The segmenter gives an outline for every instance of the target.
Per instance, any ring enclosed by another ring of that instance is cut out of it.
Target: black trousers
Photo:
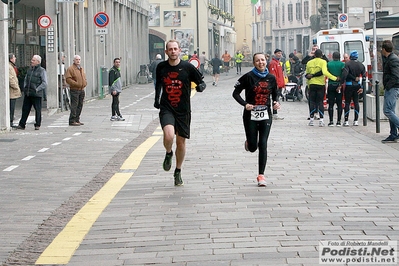
[[[121,93],[118,93],[114,95],[112,93],[112,106],[111,104],[112,112],[112,116],[119,115],[117,116],[121,116],[121,114],[119,108],[119,94]]]
[[[19,126],[25,128],[27,119],[28,119],[32,106],[34,107],[35,111],[35,122],[34,126],[40,127],[41,125],[41,120],[42,98],[40,97],[27,96],[25,95],[24,97],[22,109],[22,116],[19,122]]]
[[[359,116],[360,107],[359,102],[359,97],[358,90],[360,89],[360,85],[346,85],[344,94],[345,98],[345,111],[344,118],[345,116],[345,121],[348,121],[350,110],[351,99],[354,103],[354,120],[357,121]]]
[[[248,144],[248,148],[250,152],[254,152],[259,148],[258,159],[258,174],[264,174],[265,169],[267,161],[267,145],[268,139],[270,132],[272,123],[271,112],[269,112],[269,119],[261,121],[255,121],[251,120],[250,113],[248,113],[249,115],[244,114],[243,118],[243,122],[247,140]]]
[[[333,121],[334,105],[335,104],[337,104],[337,121],[341,121],[342,114],[343,110],[342,105],[342,90],[339,94],[336,90],[338,88],[338,84],[329,84],[328,87],[328,91],[327,95],[328,99],[328,109],[329,119],[331,123]]]
[[[321,119],[324,118],[324,109],[323,102],[325,91],[325,86],[323,85],[318,85],[313,84],[309,85],[309,99],[310,104],[309,106],[310,112],[310,116],[312,119],[317,111],[318,111]]]
[[[80,122],[80,116],[82,111],[85,94],[85,91],[83,90],[70,90],[71,106],[71,110],[69,118],[69,123]]]
[[[10,124],[12,127],[13,123],[14,116],[16,101],[16,99],[10,99]]]

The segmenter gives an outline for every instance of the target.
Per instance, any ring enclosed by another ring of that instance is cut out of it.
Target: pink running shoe
[[[257,179],[258,183],[258,186],[261,187],[265,187],[266,185],[266,181],[264,175],[258,175]]]

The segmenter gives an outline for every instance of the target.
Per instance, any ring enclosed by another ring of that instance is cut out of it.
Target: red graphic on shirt
[[[255,105],[266,105],[269,99],[269,98],[271,91],[268,89],[269,83],[265,81],[261,82],[260,82],[254,87],[255,97]]]
[[[166,75],[168,76],[164,78],[163,81],[165,85],[165,90],[168,96],[168,99],[173,107],[177,107],[181,99],[183,83],[179,80],[176,78],[180,75],[179,74],[178,72],[171,72]]]

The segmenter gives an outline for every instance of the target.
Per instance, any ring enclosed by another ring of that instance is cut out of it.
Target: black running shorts
[[[189,139],[190,137],[190,129],[191,117],[191,113],[188,113],[184,115],[177,115],[168,110],[164,109],[162,110],[161,110],[159,114],[160,122],[162,128],[167,125],[172,125],[175,127],[175,131],[181,137]]]

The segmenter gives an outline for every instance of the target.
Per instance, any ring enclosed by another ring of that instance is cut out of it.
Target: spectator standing
[[[325,126],[323,118],[324,118],[324,110],[323,101],[325,93],[325,76],[335,81],[338,79],[330,73],[327,68],[327,62],[322,58],[323,54],[321,50],[317,49],[314,53],[315,58],[309,61],[306,66],[306,72],[308,76],[311,75],[308,82],[309,88],[310,114],[310,119],[309,126],[314,126],[314,114],[318,111],[320,116],[319,127],[324,127]],[[319,76],[312,76],[321,71],[323,75]]]
[[[83,68],[81,66],[81,58],[79,55],[75,55],[73,60],[73,64],[68,68],[65,75],[66,81],[70,85],[71,106],[70,110],[69,123],[70,126],[76,126],[85,125],[80,120],[80,116],[82,111],[85,94],[85,87],[87,86],[87,82],[86,75]]]
[[[120,66],[121,62],[120,58],[115,58],[113,62],[113,67],[110,69],[109,74],[109,91],[112,96],[112,102],[111,107],[112,115],[110,119],[112,121],[123,121],[125,120],[122,116],[119,109],[119,96],[122,91],[122,84],[120,70]]]
[[[199,55],[200,67],[200,72],[203,76],[204,75],[205,69],[205,64],[208,60],[205,54],[205,52],[204,50],[200,56]]]
[[[382,140],[383,143],[396,142],[399,138],[398,134],[399,122],[399,117],[395,112],[397,101],[399,98],[399,58],[393,52],[393,45],[391,41],[385,40],[382,45],[382,49],[383,73],[384,97],[384,101],[383,110],[385,116],[389,119],[390,129],[390,135],[386,139]]]
[[[286,75],[288,76],[292,75],[291,67],[292,63],[292,60],[291,59],[295,56],[294,53],[290,53],[289,55],[289,59],[285,61],[284,66]]]
[[[46,94],[47,84],[47,75],[45,69],[41,65],[41,57],[38,55],[34,55],[31,60],[31,66],[28,70],[24,80],[24,97],[22,109],[22,115],[17,129],[25,130],[26,122],[32,107],[33,106],[35,110],[35,122],[34,127],[36,131],[40,129],[42,117],[41,118],[42,101]]]
[[[237,75],[241,75],[241,69],[242,61],[244,58],[243,54],[239,51],[237,51],[235,56],[235,60],[237,72]]]
[[[189,57],[188,52],[185,52],[182,57],[181,60],[186,61],[190,60],[189,59]]]
[[[229,54],[227,50],[224,51],[226,52],[222,55],[221,59],[222,57],[224,70],[226,74],[227,75],[228,75],[230,64],[231,59],[231,55]]]
[[[151,64],[149,68],[149,70],[152,74],[153,84],[154,82],[154,88],[156,85],[156,69],[158,64],[163,61],[162,58],[161,54],[157,54],[155,59]]]
[[[171,167],[173,154],[172,145],[176,134],[176,148],[175,152],[176,158],[176,167],[174,173],[174,182],[175,186],[180,186],[184,184],[181,175],[181,170],[186,151],[186,139],[190,139],[191,105],[190,99],[191,93],[191,82],[195,83],[197,91],[202,92],[206,86],[200,73],[191,63],[183,61],[178,57],[181,52],[180,42],[173,40],[169,40],[166,44],[165,52],[168,56],[168,60],[160,63],[157,68],[156,72],[157,82],[156,81],[154,108],[160,109],[159,116],[161,125],[163,132],[163,142],[166,152],[163,164],[163,169],[168,172]]]
[[[280,60],[282,56],[282,50],[278,49],[274,50],[274,55],[271,60],[268,67],[269,69],[270,74],[274,75],[276,79],[278,90],[278,98],[283,96],[282,95],[282,91],[284,87],[285,89],[285,80],[283,71],[282,66],[280,63]],[[283,120],[284,118],[278,116],[277,111],[277,109],[273,109],[273,119],[276,120]]]
[[[340,82],[334,81],[329,79],[328,82],[327,96],[328,100],[328,106],[329,122],[328,126],[334,126],[333,120],[334,108],[335,103],[337,106],[337,119],[336,126],[341,126],[342,108],[342,87]],[[327,68],[329,72],[333,75],[337,77],[341,77],[343,68],[345,67],[345,63],[340,61],[340,52],[334,52],[332,56],[334,60],[327,63]]]
[[[193,54],[190,59],[193,58],[198,59],[197,51],[194,51]]]
[[[212,85],[216,87],[219,80],[220,74],[220,69],[223,64],[223,62],[219,59],[218,54],[215,54],[215,56],[210,62],[213,68],[213,81]]]
[[[348,53],[344,53],[343,60],[341,60],[345,63],[349,61],[350,60],[349,55]]]
[[[362,63],[358,61],[358,52],[355,50],[350,53],[350,60],[344,64],[345,66],[342,72],[342,79],[341,83],[345,83],[345,89],[344,93],[345,99],[345,113],[344,115],[345,119],[344,126],[350,126],[348,121],[349,117],[351,100],[353,100],[354,104],[354,118],[353,125],[358,127],[358,120],[360,108],[359,103],[359,96],[363,91],[360,83],[363,77],[365,80],[366,72],[365,68]]]
[[[17,76],[18,74],[18,70],[15,64],[16,60],[16,58],[14,54],[10,53],[9,56],[9,86],[10,106],[10,126],[13,127],[14,112],[15,112],[16,99],[21,97],[22,96]]]

